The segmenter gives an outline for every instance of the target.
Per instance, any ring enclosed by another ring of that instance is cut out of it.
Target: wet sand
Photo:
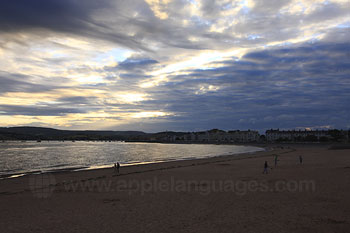
[[[12,179],[0,180],[0,232],[270,232],[347,232],[350,227],[350,149],[328,150],[328,146],[316,145],[284,145],[282,149],[237,156],[225,156],[206,159],[191,160],[122,167],[118,176],[113,168],[74,172],[65,172],[21,177]],[[265,159],[270,165],[269,174],[262,174]],[[278,155],[277,167],[274,167],[274,155]],[[299,164],[299,155],[303,156],[303,164]]]

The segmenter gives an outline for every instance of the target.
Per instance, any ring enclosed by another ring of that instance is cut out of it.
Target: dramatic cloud
[[[350,43],[350,7],[347,0],[235,0],[210,1],[206,0],[127,0],[78,1],[72,0],[5,0],[0,3],[0,120],[1,126],[20,125],[37,125],[63,128],[100,129],[133,129],[150,131],[169,130],[197,130],[213,128],[234,129],[252,128],[262,130],[273,127],[288,128],[326,126],[345,128],[350,127],[350,111],[348,107],[350,88]]]

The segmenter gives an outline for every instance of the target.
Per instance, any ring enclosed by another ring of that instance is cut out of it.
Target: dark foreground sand
[[[295,232],[350,232],[350,150],[328,150],[326,146],[293,145],[287,148],[241,156],[228,156],[208,159],[165,163],[121,168],[121,174],[117,177],[112,169],[103,169],[88,171],[30,176],[0,181],[0,232],[155,232],[266,232],[270,233]],[[269,169],[269,174],[262,174],[265,159],[273,166],[273,154],[279,154],[278,168]],[[299,155],[303,155],[303,165],[299,164]]]

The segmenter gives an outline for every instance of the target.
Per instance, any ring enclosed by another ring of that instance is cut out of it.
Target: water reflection
[[[199,158],[222,155],[244,153],[258,151],[264,149],[250,146],[218,145],[188,144],[170,144],[148,143],[101,142],[49,142],[6,142],[0,143],[0,175],[17,174],[27,172],[33,172],[55,170],[60,170],[84,168],[96,168],[108,166],[118,161],[122,164],[126,164],[145,163],[194,158]]]

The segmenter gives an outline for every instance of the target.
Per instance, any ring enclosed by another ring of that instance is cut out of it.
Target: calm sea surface
[[[178,160],[209,157],[222,155],[246,153],[265,150],[261,148],[249,146],[221,145],[189,144],[170,144],[148,143],[101,142],[26,142],[0,142],[0,177],[17,174],[36,172],[42,172],[56,170],[72,170],[84,168],[91,168],[107,166],[112,166],[115,162],[119,162],[123,165],[129,164]]]

